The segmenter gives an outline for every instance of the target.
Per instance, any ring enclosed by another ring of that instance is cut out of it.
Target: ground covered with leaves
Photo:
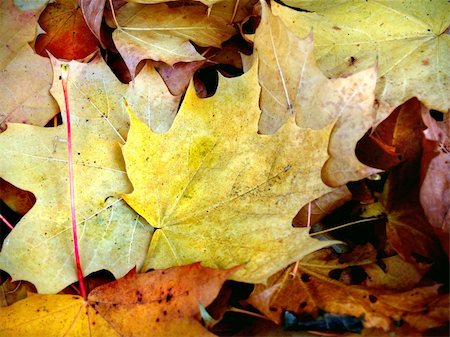
[[[0,5],[0,200],[0,270],[0,336],[306,336],[311,334],[381,336],[446,336],[449,329],[450,134],[449,101],[450,4],[445,0],[287,1],[225,0],[177,1],[143,0],[3,0]]]

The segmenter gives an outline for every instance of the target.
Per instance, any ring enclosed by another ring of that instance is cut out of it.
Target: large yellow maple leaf
[[[117,192],[127,193],[132,188],[127,178],[119,144],[124,143],[129,121],[121,105],[123,95],[129,96],[132,103],[141,107],[139,114],[157,133],[169,129],[180,98],[172,96],[154,68],[147,64],[136,78],[133,85],[126,85],[117,80],[101,57],[97,57],[88,64],[70,62],[69,90],[72,113],[76,205],[80,238],[81,260],[86,275],[101,269],[109,270],[117,277],[121,277],[133,267],[142,265],[152,229],[117,196]],[[0,268],[6,271],[15,279],[27,280],[33,283],[41,293],[55,293],[76,281],[70,219],[70,203],[67,173],[67,149],[65,124],[55,128],[32,127],[28,125],[8,124],[8,129],[0,135],[0,147],[4,156],[0,162],[0,176],[18,187],[32,192],[36,197],[36,203],[4,241],[0,257]],[[55,71],[52,92],[60,106],[64,106],[60,77],[60,62],[52,59]]]
[[[237,280],[253,283],[265,282],[270,275],[309,253],[331,244],[309,237],[308,228],[293,228],[291,222],[299,207],[331,190],[321,181],[321,168],[328,156],[327,145],[333,123],[319,130],[298,127],[291,118],[278,132],[270,136],[257,134],[260,112],[258,104],[260,90],[257,77],[257,67],[253,67],[249,72],[238,78],[232,79],[220,78],[216,95],[207,99],[198,98],[192,85],[188,90],[184,101],[171,129],[166,134],[157,135],[131,113],[131,125],[126,144],[123,149],[127,172],[134,188],[133,193],[123,196],[124,200],[156,229],[154,233],[143,269],[162,268],[200,261],[207,266],[221,268],[243,265],[232,277]]]
[[[279,16],[291,30],[301,37],[308,35],[313,29],[315,41],[315,56],[321,69],[329,76],[338,76],[364,69],[377,62],[378,67],[377,99],[379,104],[376,117],[378,122],[382,121],[392,110],[402,103],[415,96],[429,108],[438,110],[446,113],[450,107],[449,92],[450,64],[448,55],[450,50],[450,37],[447,30],[450,24],[450,4],[444,0],[430,1],[391,1],[387,0],[365,1],[344,0],[339,2],[291,0],[288,5],[305,9],[312,12],[299,12],[274,3],[272,8],[275,14]]]

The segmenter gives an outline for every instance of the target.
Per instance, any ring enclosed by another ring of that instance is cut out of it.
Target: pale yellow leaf
[[[133,77],[138,63],[144,59],[151,59],[157,61],[162,61],[171,65],[178,62],[185,62],[196,61],[204,59],[196,50],[190,41],[200,46],[205,47],[211,46],[220,47],[221,43],[231,37],[235,32],[234,28],[221,18],[209,15],[204,6],[194,6],[170,8],[165,4],[155,5],[145,5],[128,3],[117,11],[117,19],[120,26],[114,31],[113,36],[115,44],[125,61]]]
[[[377,1],[343,1],[340,5],[320,7],[314,6],[306,9],[318,11],[310,13],[295,11],[277,4],[272,5],[274,13],[280,17],[291,30],[301,37],[306,36],[312,29],[315,40],[315,56],[320,67],[328,76],[338,76],[364,69],[377,62],[378,66],[378,79],[376,95],[379,105],[376,111],[376,123],[380,122],[397,106],[414,96],[421,100],[428,108],[439,110],[446,113],[450,107],[450,87],[449,82],[450,62],[448,57],[450,50],[450,37],[445,32],[450,24],[450,4],[445,0],[429,1],[396,1],[381,0]],[[299,1],[298,6],[302,6],[303,1]]]
[[[339,186],[353,180],[358,180],[378,171],[360,163],[355,154],[355,145],[373,124],[374,120],[373,108],[376,77],[376,68],[372,67],[345,78],[328,79],[317,66],[313,54],[313,43],[311,35],[303,40],[290,31],[279,18],[273,15],[266,4],[262,2],[262,19],[255,36],[255,49],[257,53],[252,58],[259,58],[259,82],[262,88],[261,103],[262,114],[259,123],[261,133],[273,133],[294,114],[298,126],[318,129],[338,118],[330,139],[329,150],[330,158],[325,165],[323,172],[323,180],[331,186]]]
[[[6,0],[0,2],[0,100],[2,104],[0,111],[0,128],[7,122],[16,122],[40,125],[45,125],[52,117],[58,113],[58,108],[56,103],[49,93],[52,79],[52,72],[51,65],[48,59],[35,54],[28,43],[34,39],[39,10],[23,12],[14,7],[12,1]]]
[[[161,79],[149,63],[137,77],[133,85],[126,85],[117,80],[99,55],[91,63],[83,64],[74,61],[70,63],[69,86],[73,133],[75,192],[82,265],[86,275],[102,269],[110,270],[116,277],[121,277],[133,267],[142,265],[152,231],[151,227],[122,201],[117,192],[127,193],[132,189],[126,174],[120,147],[123,143],[129,126],[128,116],[122,106],[123,96],[129,97],[130,104],[140,107],[140,116],[160,133],[170,127],[179,97],[172,97]],[[7,130],[0,135],[0,149],[7,160],[0,160],[0,176],[16,186],[34,193],[37,200],[33,208],[28,212],[5,240],[0,257],[0,268],[6,271],[15,279],[24,279],[33,283],[41,293],[55,293],[77,280],[73,257],[68,186],[66,128],[64,124],[55,128],[32,127],[27,125],[9,124]],[[59,103],[63,107],[62,87],[59,79],[61,62],[53,60],[55,72],[52,91]]]

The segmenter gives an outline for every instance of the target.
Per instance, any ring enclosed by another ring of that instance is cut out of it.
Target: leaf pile
[[[0,336],[148,336],[281,335],[283,328],[362,332],[366,335],[444,335],[449,323],[449,258],[448,235],[450,222],[449,49],[450,5],[445,1],[315,1],[289,0],[285,4],[253,0],[175,1],[104,1],[70,0],[43,1],[3,0],[0,12],[1,68],[0,151],[1,279]],[[81,263],[89,293],[85,299],[79,296],[71,226],[65,107],[61,81],[61,65],[69,63],[68,91],[71,111],[75,196]],[[271,327],[254,315],[273,322]]]

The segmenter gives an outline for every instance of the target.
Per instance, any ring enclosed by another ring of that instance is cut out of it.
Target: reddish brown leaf
[[[31,208],[34,204],[36,200],[35,196],[30,192],[22,190],[13,185],[1,178],[0,179],[0,199],[10,208],[15,212],[21,215],[26,214]]]
[[[83,59],[95,51],[98,47],[98,41],[85,22],[83,16],[81,9],[76,0],[59,0],[56,2],[48,5],[41,15],[39,21],[40,26],[46,33],[38,36],[36,40],[35,47],[36,52],[43,56],[47,56],[47,50],[56,57],[66,59]]]
[[[177,63],[172,66],[160,61],[153,61],[155,68],[161,76],[172,95],[176,96],[181,95],[185,93],[194,73],[205,63],[205,59],[201,61],[191,62],[181,62]]]
[[[251,304],[275,322],[279,323],[283,311],[287,310],[300,314],[316,314],[319,309],[336,314],[345,314],[363,318],[364,326],[368,328],[381,328],[386,331],[394,329],[394,323],[403,320],[417,330],[422,331],[442,325],[448,320],[449,308],[445,305],[448,301],[448,294],[440,295],[438,291],[439,285],[417,288],[404,292],[396,292],[366,288],[354,285],[345,285],[338,281],[325,277],[301,266],[297,275],[292,277],[292,266],[284,271],[277,274],[270,279],[267,286],[257,285],[249,300]]]

